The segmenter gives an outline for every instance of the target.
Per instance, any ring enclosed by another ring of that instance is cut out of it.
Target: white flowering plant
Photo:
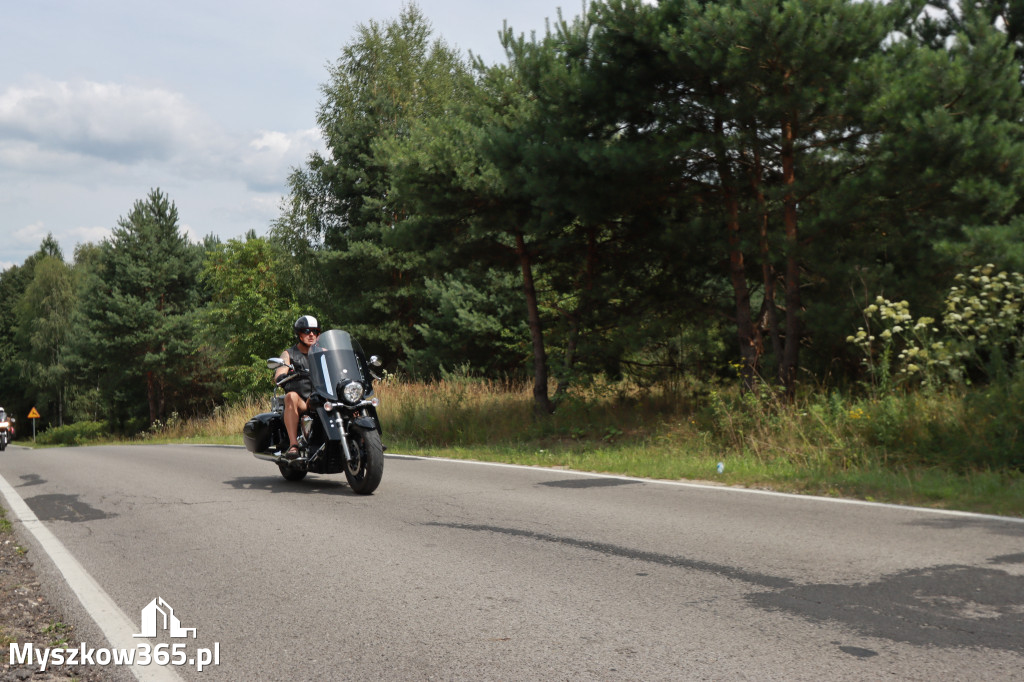
[[[864,362],[878,387],[886,391],[898,385],[915,383],[925,387],[970,383],[972,377],[995,378],[1010,375],[1015,364],[1020,364],[1024,329],[1024,274],[998,271],[992,264],[972,268],[970,273],[958,275],[944,302],[941,322],[926,316],[914,320],[907,301],[891,301],[881,296],[864,309],[865,325],[846,339],[861,349],[865,356]]]

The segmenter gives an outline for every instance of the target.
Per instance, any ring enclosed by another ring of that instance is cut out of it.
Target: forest
[[[326,72],[316,119],[326,148],[292,170],[278,219],[239,239],[190,242],[180,228],[175,200],[157,187],[113,218],[110,238],[64,253],[51,236],[23,263],[0,272],[0,404],[20,418],[37,406],[40,429],[85,422],[128,436],[169,420],[204,415],[272,389],[265,361],[291,344],[291,324],[301,314],[314,314],[329,328],[346,328],[396,376],[425,383],[454,375],[529,385],[535,420],[545,420],[570,396],[598,382],[685,383],[696,401],[721,382],[791,404],[807,393],[876,397],[950,391],[1020,405],[1024,280],[1024,10],[1018,2],[790,0],[595,0],[578,16],[552,21],[543,36],[501,32],[507,61],[492,65],[450,48],[414,3],[394,19],[362,25]],[[1015,410],[987,466],[1024,468],[1016,431],[1024,421]]]

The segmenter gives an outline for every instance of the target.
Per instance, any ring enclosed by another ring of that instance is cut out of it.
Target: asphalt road
[[[312,476],[290,484],[269,464],[236,447],[128,446],[31,451],[15,446],[0,454],[0,474],[127,617],[142,630],[143,608],[160,596],[184,627],[197,629],[195,639],[162,638],[169,644],[186,642],[190,659],[201,648],[219,651],[219,663],[197,673],[192,666],[167,667],[185,679],[264,680],[1007,680],[1024,678],[1024,522],[739,490],[574,474],[570,472],[388,456],[382,486],[369,498],[352,494],[341,476]],[[59,591],[60,573],[39,560],[41,570]]]

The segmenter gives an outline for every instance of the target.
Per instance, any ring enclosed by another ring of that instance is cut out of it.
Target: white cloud
[[[13,230],[0,241],[0,271],[5,270],[24,261],[24,257],[36,251],[43,240],[47,235],[47,230],[42,222],[36,222]]]
[[[0,56],[7,67],[0,77],[0,267],[22,262],[51,231],[70,260],[77,243],[102,241],[113,225],[153,188],[161,188],[178,205],[182,227],[192,238],[213,233],[227,240],[251,229],[263,234],[279,213],[291,169],[303,165],[313,150],[324,150],[315,122],[319,86],[327,79],[326,65],[336,60],[358,24],[396,19],[405,0],[381,0],[376,3],[312,0],[299,11],[281,14],[279,2],[250,0],[241,13],[227,4],[186,0],[172,5],[106,0],[99,3],[63,3],[57,12],[46,2],[3,2],[0,24],[20,27],[0,39]],[[566,17],[574,16],[581,8],[554,0],[522,0],[516,3],[488,3],[477,0],[418,0],[419,5],[444,41],[495,62],[504,59],[497,35],[505,19],[518,31],[543,30],[545,17],[555,18],[557,6],[566,6]]]
[[[183,95],[158,88],[144,88],[115,83],[100,83],[88,81],[69,82],[38,79],[27,85],[11,86],[0,94],[0,132],[5,140],[5,161],[25,161],[30,151],[36,153],[91,157],[121,164],[132,164],[147,160],[165,161],[194,148],[213,128],[197,109],[189,104]]]
[[[179,224],[179,231],[183,233],[190,242],[197,243],[202,240],[203,235],[197,233],[197,231],[189,224]]]
[[[261,192],[276,192],[280,194],[285,193],[285,182],[292,168],[303,165],[312,150],[323,147],[318,129],[309,129],[289,133],[276,131],[262,131],[258,136],[251,140],[242,152],[239,169],[243,179],[251,189]]]
[[[68,229],[63,232],[63,237],[71,242],[75,244],[90,243],[97,243],[111,236],[111,227],[95,226],[97,227],[73,227]],[[72,254],[67,252],[64,257],[69,258]]]
[[[73,258],[75,245],[91,242],[97,243],[110,236],[112,230],[108,227],[88,227],[80,226],[57,230],[52,230],[44,222],[35,222],[13,230],[4,238],[0,247],[0,271],[23,261],[23,257],[16,261],[9,258],[10,254],[28,255],[37,251],[45,238],[50,235],[57,239],[62,249],[64,258],[69,261]]]
[[[259,152],[268,152],[280,156],[286,154],[292,145],[291,139],[283,133],[270,131],[271,132],[264,131],[258,138],[251,141],[248,145]]]
[[[52,231],[70,260],[75,244],[100,241],[110,235],[110,227],[153,188],[162,188],[180,208],[183,230],[194,240],[212,232],[228,238],[252,228],[262,234],[277,214],[291,168],[302,165],[312,150],[323,146],[317,128],[291,131],[227,129],[208,118],[182,94],[159,88],[147,88],[124,84],[36,79],[0,91],[0,204],[6,228],[18,234],[0,244],[0,266],[20,262]]]
[[[292,167],[302,165],[309,153],[321,144],[317,128],[289,132],[265,130],[254,133],[226,131],[206,117],[181,94],[158,88],[142,88],[117,83],[73,82],[38,80],[29,85],[13,86],[0,93],[0,168],[11,174],[42,174],[48,178],[84,171],[97,175],[101,164],[103,173],[135,175],[139,167],[160,168],[154,177],[170,174],[182,179],[239,179],[254,190],[284,192],[286,179]]]
[[[11,245],[18,247],[37,247],[46,236],[47,232],[42,222],[37,222],[14,230],[12,234],[8,237]]]

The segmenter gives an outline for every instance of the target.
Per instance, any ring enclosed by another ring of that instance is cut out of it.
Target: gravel
[[[31,642],[35,649],[74,647],[80,646],[75,629],[48,598],[45,587],[38,578],[26,545],[20,544],[16,533],[5,520],[0,520],[0,643],[2,650],[0,665],[0,682],[79,680],[83,682],[105,682],[113,678],[102,665],[48,666],[45,671],[40,671],[38,663],[12,665],[11,644],[15,643],[22,647]]]

